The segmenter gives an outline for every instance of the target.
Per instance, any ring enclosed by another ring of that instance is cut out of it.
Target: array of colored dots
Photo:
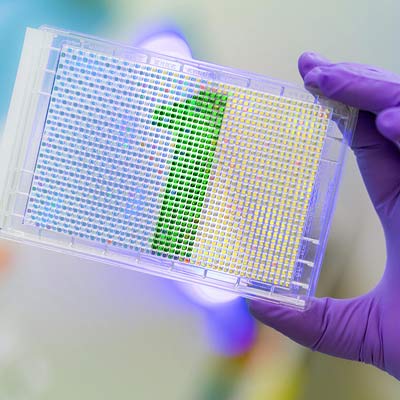
[[[208,268],[286,287],[293,281],[293,274],[300,245],[330,114],[316,105],[224,85],[221,90],[229,90],[232,94],[229,98],[216,152],[217,162],[210,183],[207,199],[200,221],[194,252],[194,262]]]
[[[328,110],[319,105],[256,91],[206,79],[144,63],[133,62],[65,44],[61,51],[26,212],[25,223],[73,237],[159,257],[170,258],[193,265],[288,288],[292,281],[330,115]]]
[[[38,227],[101,243],[150,254],[152,240],[162,204],[161,194],[165,192],[170,166],[169,162],[174,156],[173,132],[154,123],[155,110],[178,101],[184,101],[194,96],[200,86],[198,81],[178,73],[143,64],[134,63],[70,46],[64,46],[61,52],[34,176],[25,223],[33,223]]]
[[[175,102],[171,108],[163,106],[153,112],[156,125],[173,131],[175,147],[161,209],[152,246],[159,254],[166,253],[171,257],[180,256],[190,260],[205,196],[221,126],[223,119],[227,97],[217,93],[203,91],[184,102]],[[169,122],[164,122],[166,118]]]

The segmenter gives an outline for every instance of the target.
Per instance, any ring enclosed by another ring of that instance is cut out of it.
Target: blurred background
[[[34,248],[0,242],[0,399],[14,400],[27,399],[94,399],[234,400],[372,399],[399,399],[400,384],[387,375],[370,367],[309,352],[269,329],[258,325],[251,319],[242,300],[189,287],[182,287],[164,280]],[[194,57],[299,83],[296,58],[305,50],[318,51],[330,58],[378,65],[400,73],[398,49],[400,3],[395,0],[338,0],[331,2],[320,0],[191,0],[0,0],[0,127],[4,123],[21,50],[25,27],[45,24],[132,43],[136,35],[150,25],[159,23],[177,25],[191,43]],[[385,257],[382,233],[358,174],[353,156],[349,154],[318,292],[322,295],[348,297],[358,295],[372,288],[381,275]]]

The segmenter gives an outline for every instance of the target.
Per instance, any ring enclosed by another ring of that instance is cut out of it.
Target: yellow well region
[[[211,176],[209,186],[200,220],[192,256],[192,262],[207,268],[286,287],[290,285],[306,220],[307,213],[330,115],[330,111],[314,104],[221,84],[221,90],[230,94],[216,152],[216,164]]]

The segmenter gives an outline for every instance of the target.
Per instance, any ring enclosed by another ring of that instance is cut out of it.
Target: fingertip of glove
[[[256,316],[260,310],[263,304],[265,304],[264,302],[256,300],[251,300],[247,299],[247,305],[251,314],[256,317]]]
[[[321,55],[317,53],[308,51],[309,52],[305,52],[299,57],[298,62],[298,68],[300,73],[303,78],[314,68],[322,65],[326,65],[330,64],[330,61]]]
[[[287,314],[292,314],[293,312],[297,313],[297,310],[286,306],[281,304],[268,301],[254,300],[249,300],[248,303],[250,313],[257,319],[266,324],[271,326],[275,326],[283,316],[287,316]]]
[[[376,125],[378,129],[384,136],[393,141],[398,142],[400,141],[400,107],[390,108],[385,110],[378,114],[376,121]]]
[[[268,315],[268,311],[272,305],[273,307],[274,303],[258,300],[248,300],[247,302],[250,313],[257,319],[263,322],[265,321],[265,316]]]
[[[322,76],[321,74],[322,72],[320,67],[314,67],[313,69],[306,74],[303,78],[305,86],[309,88],[320,88],[321,84]]]

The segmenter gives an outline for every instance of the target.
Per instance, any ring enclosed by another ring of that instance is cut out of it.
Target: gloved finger
[[[189,45],[184,35],[176,26],[170,25],[158,25],[148,28],[137,35],[133,43],[136,47],[140,47],[149,50],[174,57],[190,59],[192,58],[192,53]]]
[[[379,131],[385,136],[389,139],[394,142],[400,142],[400,107],[392,107],[394,108],[389,108],[385,110],[378,114],[376,121],[376,125]]]
[[[393,220],[392,209],[396,202],[393,200],[398,196],[400,185],[400,157],[399,150],[396,145],[380,133],[375,124],[376,118],[374,114],[361,110],[352,142],[351,147],[355,154],[360,171],[372,202],[385,228],[389,226],[390,219]]]
[[[342,300],[329,298],[312,299],[308,309],[301,311],[273,303],[257,301],[251,301],[249,305],[251,313],[263,323],[282,333],[296,342],[315,351],[342,358],[371,363],[383,369],[383,358],[376,355],[383,353],[378,351],[372,353],[370,347],[366,345],[375,340],[374,336],[377,332],[378,321],[375,317],[378,311],[372,296],[367,295],[359,298]]]
[[[366,111],[361,111],[351,146],[357,158],[359,167],[371,199],[385,227],[388,228],[393,209],[393,204],[397,204],[393,199],[398,196],[400,185],[400,161],[399,152],[395,145],[388,140],[398,140],[400,135],[400,108],[390,108],[391,111],[383,111],[379,114],[375,125],[375,115]],[[342,101],[350,105],[360,107],[370,111],[388,107],[399,100],[400,78],[388,72],[357,64],[333,64],[320,55],[313,53],[304,53],[299,60],[299,70],[306,84],[317,88],[329,97]]]
[[[306,74],[312,70],[314,68],[318,66],[329,65],[331,64],[331,62],[318,53],[310,52],[305,52],[299,57],[298,64],[298,68],[302,78],[304,78]]]
[[[338,64],[320,65],[310,70],[304,77],[304,82],[306,86],[319,89],[324,95],[332,99],[337,100],[354,107],[371,112],[377,113],[387,108],[400,105],[400,77],[386,71],[365,65],[348,63],[340,63]]]

